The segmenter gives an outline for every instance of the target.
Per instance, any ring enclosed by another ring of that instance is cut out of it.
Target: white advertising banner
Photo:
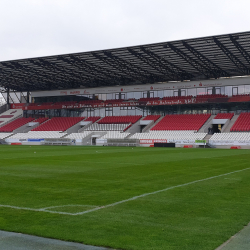
[[[194,144],[195,142],[195,140],[179,140],[171,139],[173,140],[169,140],[167,141],[171,143],[182,144]]]
[[[218,146],[221,145],[237,146],[250,146],[250,141],[243,141],[231,140],[228,140],[224,141],[210,141],[209,143],[216,146],[217,144]]]
[[[195,140],[182,140],[166,139],[140,139],[140,144],[147,144],[162,143],[169,143],[184,144],[194,144],[195,142]]]

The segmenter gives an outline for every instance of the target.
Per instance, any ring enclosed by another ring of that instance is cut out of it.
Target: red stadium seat
[[[244,132],[249,131],[250,131],[250,113],[241,113],[238,118],[233,125],[230,131],[233,132],[233,131],[235,132],[246,131]]]
[[[84,119],[84,117],[55,117],[33,129],[32,131],[65,131],[69,128],[76,124]]]
[[[208,119],[211,115],[209,114],[202,114],[198,115],[190,114],[184,114],[180,115],[167,115],[158,123],[150,130],[193,130],[198,131]]]
[[[25,118],[21,117],[23,118],[19,118],[7,124],[0,128],[0,132],[11,132],[20,127],[34,120],[34,118]]]

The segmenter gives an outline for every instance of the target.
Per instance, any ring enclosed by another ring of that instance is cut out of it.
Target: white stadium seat
[[[91,131],[124,131],[124,129],[125,129],[130,125],[128,124],[101,124],[95,123],[93,124],[87,128],[86,129],[86,130]]]
[[[72,133],[66,136],[65,138],[74,139],[83,139],[92,133],[94,131],[85,131],[81,133]]]
[[[0,133],[0,139],[4,139],[13,134],[14,133]]]
[[[62,133],[58,131],[30,131],[27,133],[18,133],[13,135],[8,139],[37,139],[54,138],[60,138],[68,134],[66,133]]]
[[[99,139],[123,139],[129,135],[131,134],[129,133],[122,133],[118,131],[108,131],[107,134],[106,134]]]
[[[137,133],[130,137],[130,138],[139,139],[158,139],[177,140],[202,140],[208,134],[204,133],[198,133],[194,131],[187,130],[185,131],[149,131],[149,133]]]
[[[228,133],[217,133],[213,134],[213,136],[209,139],[209,143],[213,144],[216,143],[220,143],[218,142],[224,143],[228,141],[235,141],[247,143],[250,143],[250,132],[232,132]]]

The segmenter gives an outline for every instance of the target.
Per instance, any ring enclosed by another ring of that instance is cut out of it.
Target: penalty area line
[[[55,211],[47,210],[47,208],[35,209],[36,208],[22,207],[14,206],[10,205],[6,205],[0,204],[0,207],[15,209],[20,210],[25,210],[37,212],[46,212],[55,214],[70,215],[76,215],[73,213],[69,213],[65,212]]]
[[[100,210],[106,208],[113,207],[117,205],[142,198],[147,196],[152,195],[170,190],[177,188],[186,186],[190,185],[209,180],[229,175],[236,173],[242,172],[248,170],[250,170],[250,168],[246,168],[244,169],[238,170],[210,177],[186,183],[173,186],[163,189],[152,192],[142,194],[142,195],[135,196],[130,198],[106,205],[83,211],[83,212],[72,213],[56,211],[48,210],[46,209],[52,209],[53,207],[42,208],[38,209],[25,207],[22,207],[7,205],[0,204],[0,207],[15,209],[20,210],[25,210],[37,212],[43,212],[55,214],[68,215],[74,216],[87,214],[88,213]],[[63,205],[61,206],[55,206],[54,208],[56,207],[73,206],[75,205]]]

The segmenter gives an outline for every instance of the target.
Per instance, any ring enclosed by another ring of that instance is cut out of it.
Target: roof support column
[[[10,103],[10,95],[9,97],[10,94],[10,90],[8,86],[7,91],[7,105],[11,104]]]
[[[30,92],[28,90],[27,92],[27,96],[26,103],[29,103],[30,96]]]

